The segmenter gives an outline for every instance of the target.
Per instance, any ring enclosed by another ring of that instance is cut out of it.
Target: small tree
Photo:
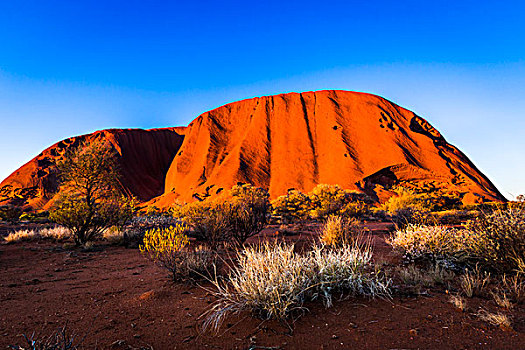
[[[72,232],[77,244],[84,244],[102,233],[105,229],[115,225],[122,226],[122,219],[130,216],[129,210],[133,208],[132,199],[122,196],[119,181],[118,165],[115,152],[107,142],[97,140],[90,143],[86,143],[67,153],[64,160],[58,164],[59,173],[62,184],[61,189],[63,193],[51,211],[50,219],[68,228]]]

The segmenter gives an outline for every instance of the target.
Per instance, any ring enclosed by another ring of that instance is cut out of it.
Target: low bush
[[[113,226],[124,227],[132,218],[134,209],[133,207],[134,199],[123,197],[113,198],[88,204],[81,196],[67,194],[60,198],[55,204],[50,213],[50,219],[54,222],[69,229],[77,245],[83,245],[90,241],[94,240],[102,235],[104,231]]]
[[[516,271],[521,273],[525,273],[525,206],[522,202],[505,209],[497,209],[491,212],[484,212],[475,220],[468,223],[467,229],[476,232],[483,240],[483,244],[479,245],[480,249],[479,254],[484,263],[501,272]]]
[[[229,232],[232,239],[239,245],[243,245],[247,239],[259,233],[266,225],[268,221],[268,217],[270,210],[269,193],[264,189],[247,184],[233,186],[230,192],[231,197],[228,220]]]
[[[231,243],[242,246],[248,238],[254,236],[264,228],[268,221],[270,209],[269,195],[266,190],[247,184],[240,184],[232,187],[229,192],[215,198],[209,198],[203,201],[190,203],[172,208],[173,215],[188,224],[192,229],[192,234],[199,240],[214,250]]]
[[[272,210],[272,216],[276,217],[283,223],[287,224],[299,221],[306,220],[309,216],[312,204],[310,198],[305,194],[297,190],[288,190],[287,194],[279,197],[271,202]]]
[[[345,245],[355,245],[363,235],[365,231],[358,220],[351,218],[347,219],[340,216],[330,216],[327,220],[325,224],[321,227],[320,238],[323,243],[328,246],[337,247]]]
[[[437,285],[447,285],[455,278],[455,274],[435,263],[434,265],[427,268],[419,268],[413,265],[409,265],[408,267],[398,269],[399,276],[405,285],[421,288],[422,287],[433,287]]]
[[[13,224],[18,222],[20,217],[23,213],[23,211],[21,207],[9,204],[5,204],[7,205],[0,205],[0,218],[1,220],[9,222]]]
[[[473,220],[477,218],[480,213],[479,211],[472,210],[466,211],[468,210],[448,210],[444,211],[434,212],[431,215],[432,219],[437,223],[443,225],[457,225],[465,223],[469,220]]]
[[[358,200],[347,203],[339,212],[341,216],[351,218],[359,218],[372,215],[372,211],[370,206],[367,202]]]
[[[386,202],[382,204],[381,208],[391,214],[396,215],[398,211],[403,210],[409,209],[422,211],[423,210],[428,210],[425,205],[425,202],[413,191],[409,189],[403,187],[399,187],[394,189],[395,195],[389,198]]]
[[[246,309],[265,319],[274,319],[285,320],[293,311],[302,310],[303,301],[321,298],[327,307],[331,305],[333,293],[337,291],[348,293],[352,295],[381,296],[389,296],[389,281],[373,272],[370,251],[360,249],[354,246],[344,246],[339,249],[330,249],[318,245],[311,251],[304,254],[294,253],[294,246],[281,244],[266,244],[260,246],[247,248],[238,254],[238,265],[232,268],[228,283],[214,279],[215,290],[211,291],[219,299],[207,313],[204,327],[218,328],[227,315],[237,313]]]
[[[174,280],[178,280],[180,273],[181,259],[182,251],[189,242],[188,238],[185,234],[187,229],[185,225],[180,224],[166,228],[161,228],[149,230],[145,233],[143,245],[139,247],[141,252],[146,255],[161,266],[166,269],[171,273]]]
[[[479,235],[469,230],[463,229],[455,229],[442,226],[414,225],[412,224],[404,228],[395,232],[393,236],[389,239],[389,243],[395,248],[403,252],[407,258],[412,260],[425,259],[434,261],[441,260],[445,260],[455,264],[463,264],[468,263],[476,258],[479,245],[481,239]]]
[[[364,193],[343,189],[338,185],[318,184],[308,195],[311,202],[311,208],[310,215],[314,218],[319,219],[323,219],[327,218],[331,215],[341,215],[351,217],[356,217],[369,213],[367,202],[371,200],[367,197]]]
[[[36,213],[30,212],[24,212],[24,213],[20,215],[19,220],[22,221],[34,223],[45,223],[49,222],[49,212],[47,211],[41,211]]]
[[[482,212],[473,220],[467,222],[463,228],[449,228],[442,226],[416,225],[409,225],[403,229],[397,230],[390,240],[392,247],[401,249],[410,258],[430,257],[434,259],[445,259],[455,263],[471,265],[480,264],[486,269],[502,273],[514,272],[525,273],[525,207],[521,205],[515,205],[505,209],[500,209],[490,212]]]
[[[142,253],[157,263],[162,267],[168,270],[173,280],[179,280],[189,278],[200,278],[204,276],[208,276],[211,268],[214,262],[215,254],[208,249],[201,247],[193,248],[189,247],[189,240],[185,233],[187,231],[187,227],[181,223],[167,228],[160,228],[148,230],[145,235],[143,243],[139,248]]]
[[[194,237],[205,244],[211,249],[215,251],[228,242],[229,237],[229,221],[231,217],[230,211],[231,207],[229,203],[218,200],[206,200],[206,201],[190,203],[180,209],[176,215],[188,225],[192,230],[191,232]]]

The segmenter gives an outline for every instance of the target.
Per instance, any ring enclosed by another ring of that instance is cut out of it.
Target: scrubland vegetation
[[[204,328],[218,329],[230,315],[246,312],[263,319],[287,320],[307,311],[305,303],[320,300],[327,308],[332,305],[336,296],[395,298],[397,294],[419,295],[434,290],[450,293],[451,306],[465,312],[469,307],[471,297],[490,301],[493,312],[484,307],[475,313],[479,319],[503,329],[512,329],[512,311],[525,300],[525,203],[521,201],[498,205],[462,206],[459,194],[400,186],[389,189],[394,195],[381,205],[362,192],[345,190],[336,185],[319,185],[307,194],[291,188],[287,194],[270,201],[267,190],[247,184],[239,184],[214,197],[182,205],[175,205],[162,211],[154,207],[139,207],[135,199],[125,195],[119,186],[114,155],[108,145],[96,143],[77,149],[60,165],[64,195],[50,210],[48,227],[22,229],[10,233],[3,239],[8,243],[46,239],[57,241],[73,240],[77,245],[84,245],[101,238],[110,243],[139,247],[142,254],[166,270],[174,281],[197,281],[217,298],[202,317]],[[387,240],[393,249],[404,257],[402,265],[380,264],[374,261],[373,248],[363,221],[390,221],[396,227]],[[311,223],[319,235],[305,248],[277,239],[249,241],[269,225],[287,225]],[[22,214],[11,207],[3,207],[3,220],[41,220],[43,215]]]

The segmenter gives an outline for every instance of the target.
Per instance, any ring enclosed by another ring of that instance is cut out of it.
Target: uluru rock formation
[[[360,190],[381,196],[381,188],[403,181],[433,183],[466,196],[468,202],[480,200],[506,200],[496,188],[461,151],[448,143],[440,133],[421,117],[381,97],[364,93],[340,91],[299,92],[250,99],[228,104],[200,115],[188,127],[147,130],[107,130],[62,141],[52,146],[4,180],[0,186],[10,184],[16,187],[39,186],[41,195],[37,207],[43,206],[57,190],[56,177],[51,169],[66,147],[72,147],[82,140],[94,137],[106,137],[120,153],[123,182],[128,190],[141,199],[162,207],[170,205],[175,200],[190,201],[202,194],[214,194],[239,182],[244,182],[267,188],[272,198],[282,195],[291,187],[308,192],[319,183],[338,184],[344,188]]]

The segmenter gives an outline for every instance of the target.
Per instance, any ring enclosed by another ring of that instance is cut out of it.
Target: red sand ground
[[[85,348],[120,349],[151,347],[158,349],[374,349],[522,349],[525,343],[525,313],[522,306],[514,310],[514,331],[504,331],[481,322],[474,315],[479,305],[496,311],[493,301],[478,299],[468,299],[469,311],[464,313],[457,311],[448,301],[448,295],[437,290],[429,290],[429,296],[409,297],[396,297],[392,300],[351,298],[335,302],[334,308],[326,309],[319,303],[307,303],[309,312],[293,324],[293,334],[283,325],[273,321],[263,322],[246,314],[227,320],[219,334],[201,333],[199,317],[215,299],[198,286],[171,282],[163,270],[141,256],[138,250],[119,247],[104,246],[102,251],[82,252],[77,250],[69,251],[49,242],[7,244],[0,247],[0,348],[22,341],[21,334],[49,334],[66,323],[69,329],[82,336],[87,334],[83,344]],[[373,240],[377,258],[388,261],[399,260],[384,241],[385,234],[374,234]],[[309,233],[301,236],[287,236],[288,241],[307,240]],[[266,230],[268,237],[275,230]]]

